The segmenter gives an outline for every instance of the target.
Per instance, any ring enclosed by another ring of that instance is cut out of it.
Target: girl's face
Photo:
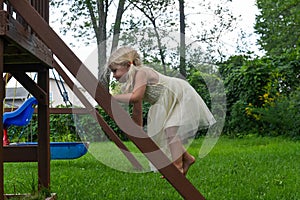
[[[113,74],[113,76],[117,81],[122,82],[120,83],[126,82],[126,75],[129,69],[129,67],[128,66],[118,65],[114,65],[110,67],[111,70]]]

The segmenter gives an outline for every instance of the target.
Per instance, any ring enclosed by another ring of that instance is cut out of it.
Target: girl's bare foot
[[[188,154],[184,155],[183,160],[183,174],[186,175],[188,171],[192,164],[193,165],[195,162],[195,158],[191,155],[189,154],[187,155]]]
[[[174,166],[183,174],[184,174],[183,163],[183,157],[180,158],[176,161],[173,162]]]
[[[186,156],[184,156],[183,159],[183,167],[181,168],[179,168],[175,165],[177,164],[174,164],[181,173],[182,173],[185,177],[190,167],[195,163],[195,159],[194,156],[190,155]],[[160,177],[163,179],[166,177],[162,176]]]

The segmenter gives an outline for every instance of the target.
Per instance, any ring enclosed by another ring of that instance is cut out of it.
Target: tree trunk
[[[98,0],[97,3],[98,10],[99,14],[98,25],[99,23],[99,35],[96,35],[97,40],[98,58],[98,65],[99,63],[98,70],[98,79],[109,91],[109,74],[104,75],[103,77],[104,68],[106,64],[107,57],[106,53],[107,47],[107,41],[106,43],[107,35],[106,25],[107,21],[107,12],[108,2],[105,0]]]
[[[113,29],[113,39],[112,43],[111,52],[113,52],[118,46],[120,31],[121,24],[122,20],[122,16],[124,12],[125,2],[127,0],[119,0],[118,8],[117,10],[117,14],[115,19],[115,23]]]
[[[160,36],[155,22],[154,20],[151,20],[153,25],[154,29],[158,44],[159,52],[161,59],[162,64],[164,73],[165,75],[167,74],[165,60],[164,50],[163,49]]]
[[[186,51],[185,34],[185,22],[184,5],[184,0],[179,0],[179,6],[180,24],[180,44],[179,49],[180,63],[179,67],[180,73],[182,76],[186,77],[186,65],[185,67],[186,61]]]

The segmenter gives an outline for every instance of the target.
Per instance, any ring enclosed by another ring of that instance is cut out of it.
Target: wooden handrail
[[[19,23],[23,25],[26,30],[30,30],[31,32],[31,28],[30,27],[19,13],[15,11],[15,10],[12,5],[8,2],[10,1],[1,0],[0,3],[0,8],[1,10],[4,9],[9,13],[9,17],[12,17],[16,19]],[[30,1],[29,1],[32,6],[40,15],[48,24],[49,22],[49,0],[32,0]]]

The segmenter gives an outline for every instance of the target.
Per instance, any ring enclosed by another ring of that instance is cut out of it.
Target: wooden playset
[[[135,168],[141,169],[141,165],[134,157],[114,132],[108,125],[76,86],[68,75],[67,71],[75,78],[105,111],[110,117],[114,118],[113,112],[117,112],[122,121],[117,123],[126,135],[153,164],[166,179],[180,194],[184,199],[195,200],[203,200],[204,198],[201,194],[189,181],[185,176],[181,174],[173,164],[160,168],[160,162],[168,163],[168,158],[147,135],[141,128],[135,125],[126,111],[118,104],[101,84],[77,57],[68,47],[49,25],[49,0],[0,0],[0,74],[9,73],[20,83],[34,96],[38,103],[37,109],[38,131],[38,141],[36,145],[27,145],[17,146],[11,145],[3,146],[3,139],[0,145],[0,199],[8,199],[17,195],[11,195],[5,194],[4,187],[4,162],[38,162],[38,189],[50,188],[50,138],[49,117],[50,113],[67,113],[76,112],[74,109],[70,110],[49,109],[49,69],[54,68],[58,72],[68,86],[73,89],[74,94],[78,97],[85,107],[84,109],[78,109],[77,112],[89,113],[96,119],[104,131],[112,141],[116,144],[129,160]],[[3,101],[5,94],[5,81],[3,80],[0,85],[0,107],[3,107]],[[33,81],[26,73],[28,72],[37,72],[37,82]],[[53,58],[54,54],[67,69],[63,69]],[[0,118],[1,122],[3,121],[3,109],[1,109]],[[56,195],[54,194],[46,199],[56,199]],[[4,124],[0,122],[0,130],[3,130]],[[148,152],[157,152],[153,157]],[[0,138],[3,138],[3,132],[1,131]],[[134,137],[134,135],[139,135],[144,137]]]

